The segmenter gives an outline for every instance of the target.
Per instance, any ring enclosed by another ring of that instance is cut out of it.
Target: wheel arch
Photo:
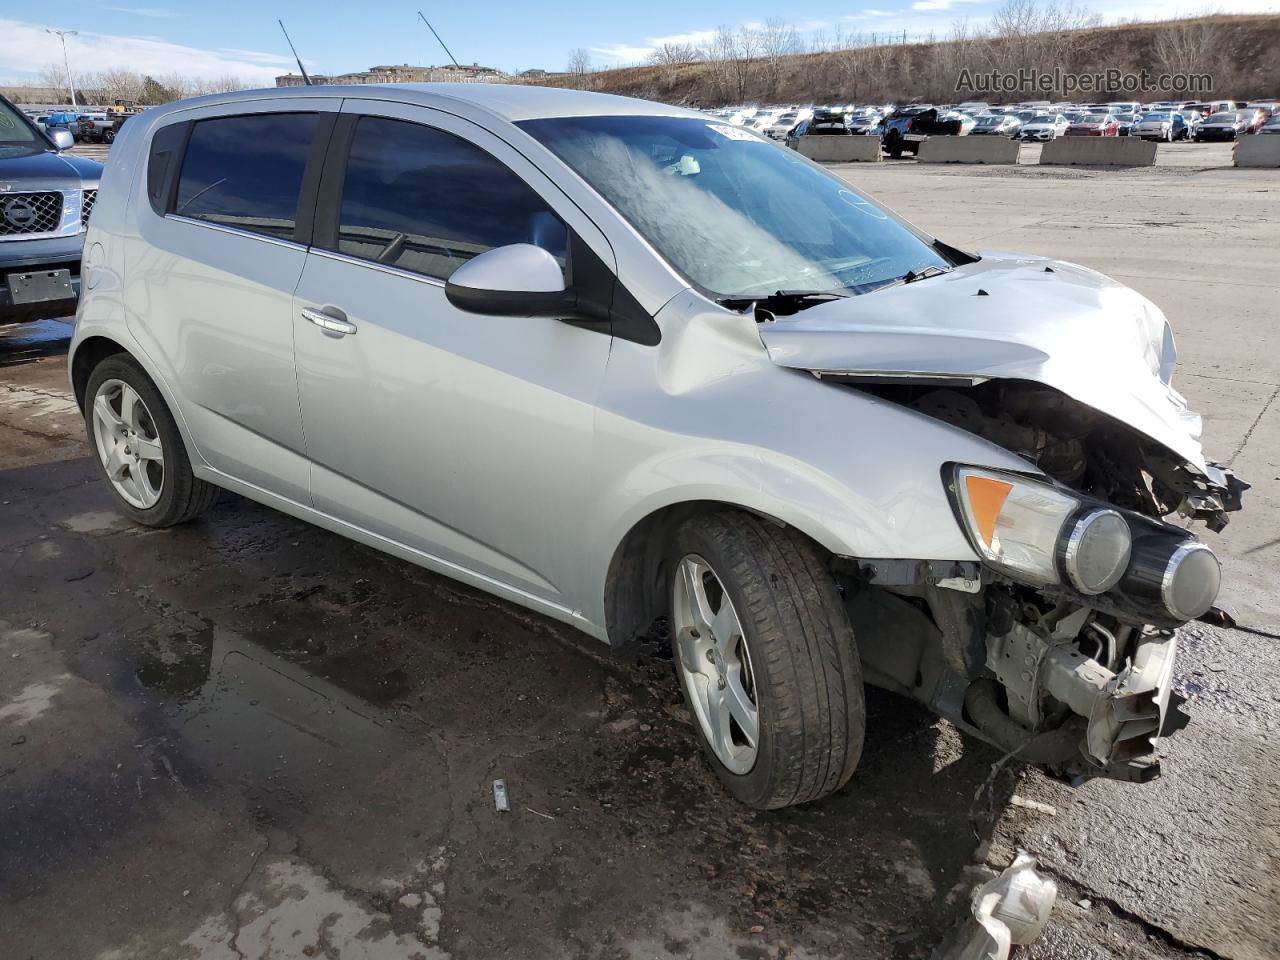
[[[83,413],[88,383],[94,369],[102,362],[112,356],[125,355],[138,364],[156,387],[174,419],[193,467],[198,470],[205,466],[204,459],[193,440],[182,408],[168,382],[148,355],[127,334],[120,336],[121,331],[113,328],[96,327],[86,331],[78,331],[71,348],[68,365],[68,374],[77,405]]]
[[[740,502],[717,499],[689,499],[671,502],[652,510],[630,526],[614,549],[608,565],[604,588],[604,625],[609,644],[618,646],[645,634],[659,617],[666,613],[667,575],[664,565],[674,533],[680,525],[693,516],[719,511],[735,511],[751,514],[779,527],[792,527],[811,541],[823,555],[831,556],[835,553],[815,532],[816,525],[805,523],[790,523],[772,514]]]
[[[71,383],[77,406],[83,411],[85,403],[88,383],[94,369],[103,361],[111,356],[122,353],[135,357],[126,347],[113,338],[102,335],[92,335],[77,343],[71,358],[69,372]]]

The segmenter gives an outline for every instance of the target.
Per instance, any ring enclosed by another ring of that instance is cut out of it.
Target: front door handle
[[[345,319],[329,315],[321,311],[309,308],[301,308],[302,317],[327,332],[340,336],[357,333],[357,326]]]

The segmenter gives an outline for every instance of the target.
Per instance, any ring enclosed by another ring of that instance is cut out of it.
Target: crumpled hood
[[[1041,383],[1126,424],[1177,454],[1201,474],[1207,473],[1200,442],[1201,420],[1170,385],[1176,359],[1173,335],[1161,310],[1135,291],[1092,270],[1068,262],[988,252],[982,259],[940,276],[816,306],[760,325],[759,332],[773,362],[822,374],[879,375],[920,374],[947,377],[1026,380]]]

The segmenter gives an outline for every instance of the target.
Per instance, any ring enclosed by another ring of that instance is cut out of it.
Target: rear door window
[[[517,243],[539,244],[564,264],[567,244],[566,227],[532,188],[500,161],[476,145],[438,129],[403,120],[365,116],[357,122],[349,152],[338,215],[337,250],[344,254],[444,280],[468,259],[491,248]]]
[[[186,147],[172,213],[282,239],[293,240],[305,169],[319,119],[316,113],[280,113],[224,117],[195,121]]]

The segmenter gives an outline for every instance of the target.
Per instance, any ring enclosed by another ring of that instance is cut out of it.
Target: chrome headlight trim
[[[1165,607],[1177,619],[1189,621],[1202,616],[1216,600],[1221,584],[1221,562],[1214,552],[1207,544],[1195,539],[1187,539],[1176,548],[1169,557],[1161,581],[1160,594]],[[1176,584],[1177,575],[1183,564],[1191,554],[1205,552],[1213,559],[1217,569],[1218,583],[1213,596],[1204,608],[1193,611],[1179,609],[1175,596],[1174,588]]]
[[[1084,595],[1097,595],[1108,591],[1120,581],[1128,567],[1132,549],[1133,538],[1128,523],[1119,511],[1108,508],[1087,509],[1071,521],[1069,531],[1063,540],[1062,557],[1062,567],[1072,585]],[[1085,537],[1092,525],[1105,518],[1117,520],[1124,532],[1125,542],[1122,558],[1113,572],[1099,584],[1086,584],[1080,568],[1081,556]]]

